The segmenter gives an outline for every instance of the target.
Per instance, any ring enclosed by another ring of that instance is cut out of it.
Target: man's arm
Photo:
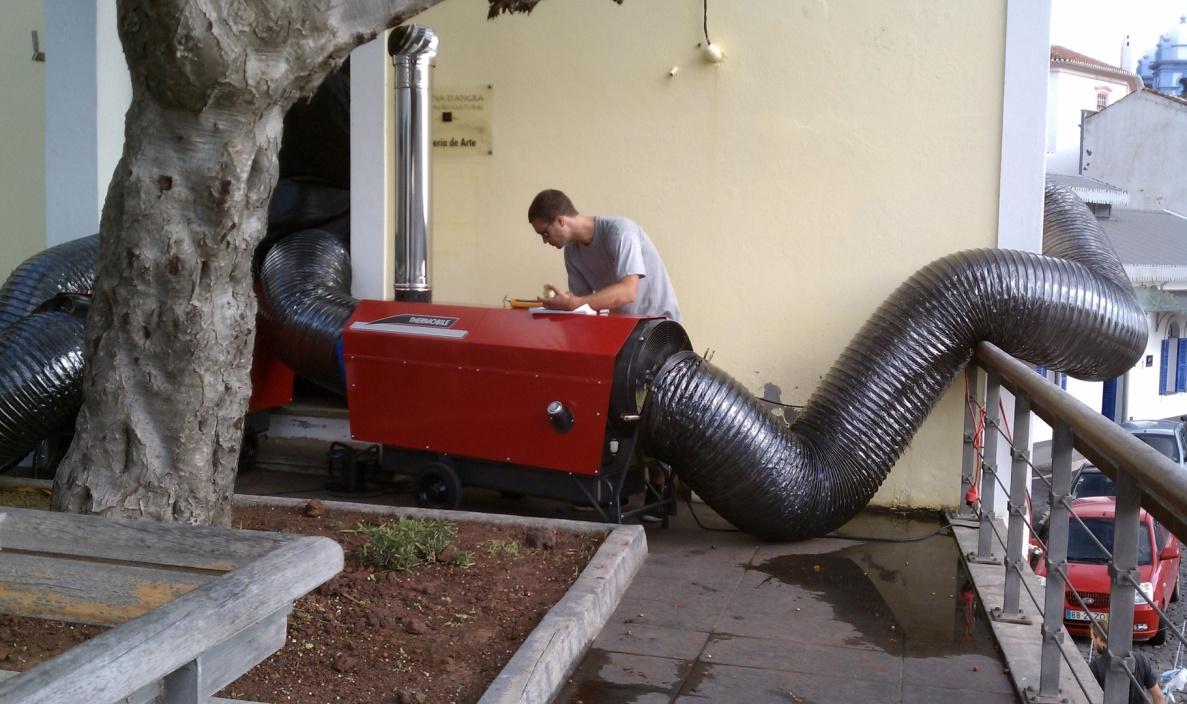
[[[1153,704],[1166,704],[1166,701],[1157,683],[1156,683],[1148,688],[1148,693]]]
[[[639,276],[633,274],[624,277],[618,281],[588,295],[580,296],[567,291],[561,291],[551,284],[547,287],[556,293],[555,297],[540,299],[545,308],[557,310],[573,310],[587,303],[593,310],[614,309],[633,302],[637,295]]]
[[[1167,704],[1158,685],[1158,676],[1155,671],[1152,663],[1144,654],[1135,651],[1135,675],[1144,688],[1145,687],[1152,703],[1155,704]]]
[[[1167,700],[1162,695],[1162,690],[1159,689],[1159,685],[1155,684],[1147,691],[1150,696],[1150,702],[1154,702],[1154,704],[1167,704]]]

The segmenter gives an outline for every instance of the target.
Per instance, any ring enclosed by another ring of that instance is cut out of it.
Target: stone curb
[[[557,695],[589,646],[608,621],[646,557],[647,547],[645,531],[641,525],[616,525],[569,520],[375,505],[324,500],[326,509],[409,517],[443,519],[459,522],[479,522],[497,525],[555,529],[587,534],[602,534],[606,536],[598,550],[564,597],[552,607],[512,657],[479,700],[479,704],[547,704]],[[235,505],[303,507],[308,499],[235,495]]]

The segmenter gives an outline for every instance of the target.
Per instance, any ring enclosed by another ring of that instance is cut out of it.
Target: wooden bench
[[[294,601],[339,572],[344,564],[341,547],[331,539],[5,508],[0,530],[0,613],[108,626],[113,628],[30,670],[0,681],[0,704],[102,704],[160,702],[167,704],[196,704],[210,701],[211,696],[284,645],[287,616]]]

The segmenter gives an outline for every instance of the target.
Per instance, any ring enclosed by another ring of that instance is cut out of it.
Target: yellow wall
[[[757,392],[774,383],[787,403],[803,403],[859,326],[898,283],[926,262],[955,250],[996,244],[1006,3],[939,0],[888,3],[811,0],[715,0],[709,3],[709,34],[728,56],[716,67],[700,59],[702,2],[690,0],[545,0],[532,15],[485,20],[486,0],[450,0],[416,18],[438,32],[441,44],[433,80],[438,90],[493,84],[493,156],[444,155],[434,163],[434,287],[437,301],[497,304],[504,295],[533,296],[545,281],[564,282],[562,257],[534,236],[525,219],[528,202],[540,188],[565,189],[583,213],[627,215],[645,226],[667,263],[695,349],[715,349],[714,361]],[[893,472],[874,502],[902,506],[953,505],[958,498],[962,410],[956,393],[949,393]]]
[[[7,0],[4,5],[4,22],[0,24],[0,82],[5,96],[0,103],[0,283],[24,259],[45,247],[44,206],[44,63],[32,61],[31,30],[38,30],[43,51],[45,39],[42,17],[42,0]]]

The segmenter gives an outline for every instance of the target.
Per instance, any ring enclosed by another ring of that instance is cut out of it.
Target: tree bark
[[[266,229],[267,206],[276,181],[283,115],[296,99],[308,95],[355,47],[440,0],[286,0],[118,0],[119,29],[132,78],[133,98],[127,115],[124,151],[110,185],[101,221],[101,245],[92,307],[87,324],[84,400],[73,443],[56,476],[53,505],[56,510],[227,525],[244,413],[250,392],[249,376],[256,309],[251,272],[251,258]]]

